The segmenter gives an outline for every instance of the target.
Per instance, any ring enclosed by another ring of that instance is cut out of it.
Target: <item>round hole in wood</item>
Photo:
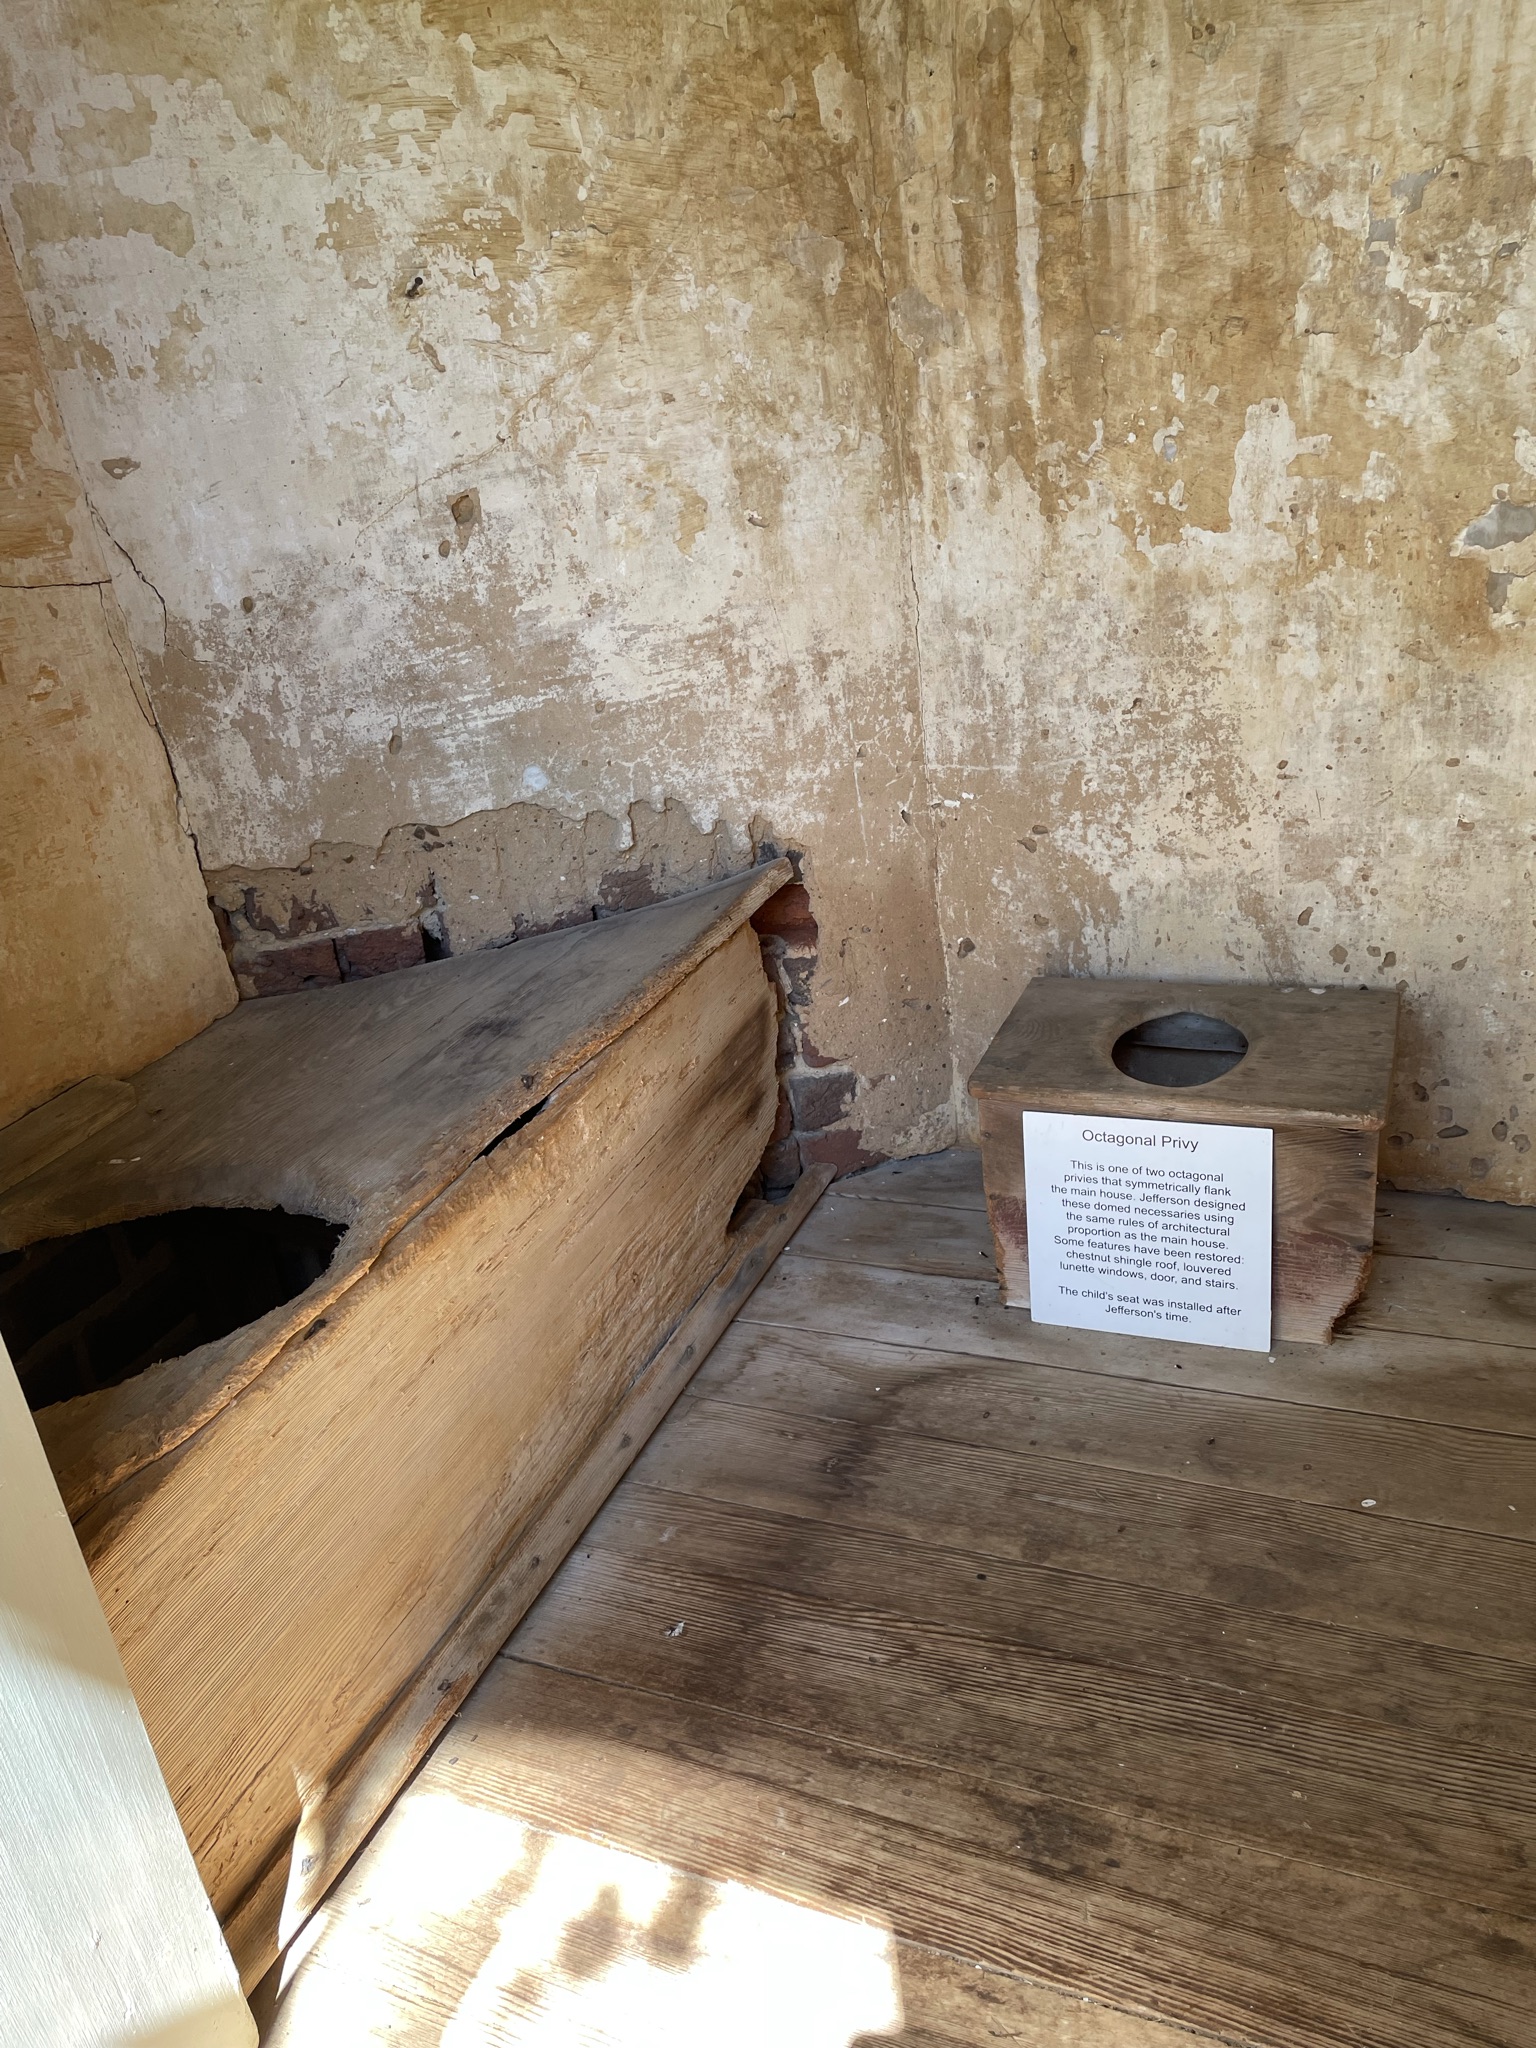
[[[0,1327],[30,1406],[35,1410],[130,1379],[152,1365],[228,1335],[301,1293],[326,1270],[346,1226],[285,1210],[205,1207],[142,1217],[36,1243],[0,1256]]]
[[[1144,1020],[1122,1034],[1111,1049],[1115,1067],[1132,1079],[1157,1087],[1182,1088],[1209,1082],[1234,1068],[1248,1052],[1248,1041],[1242,1032],[1225,1020],[1197,1012],[1186,1011]]]

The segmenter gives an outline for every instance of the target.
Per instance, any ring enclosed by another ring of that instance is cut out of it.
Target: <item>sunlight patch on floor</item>
[[[888,1928],[779,1898],[738,1882],[709,1883],[633,1852],[541,1830],[443,1793],[419,1793],[403,1802],[338,1900],[318,1914],[287,1961],[285,1989],[267,2048],[345,2048],[374,2041],[446,2048],[502,2048],[502,2044],[581,2044],[584,2048],[763,2048],[849,2048],[854,2041],[900,2032],[902,2022],[894,1943]]]

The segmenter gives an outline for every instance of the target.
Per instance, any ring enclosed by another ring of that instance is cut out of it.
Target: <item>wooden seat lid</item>
[[[0,1250],[128,1219],[196,1207],[281,1207],[349,1225],[324,1273],[300,1294],[231,1333],[111,1386],[41,1410],[37,1422],[72,1514],[78,1519],[123,1481],[201,1429],[363,1276],[397,1232],[466,1171],[478,1155],[538,1110],[552,1091],[663,999],[794,875],[783,859],[651,907],[372,979],[246,1003],[125,1083],[86,1085],[11,1126],[0,1159],[24,1175],[0,1192]]]
[[[0,1248],[135,1216],[192,1206],[281,1206],[352,1224],[398,1222],[453,1179],[484,1146],[644,1013],[793,875],[788,861],[780,860],[654,906],[375,978],[245,1003],[133,1077],[133,1106],[111,1120],[83,1125],[81,1140],[0,1195]]]
[[[970,1078],[970,1095],[1010,1101],[1035,1110],[1250,1125],[1309,1124],[1378,1130],[1385,1120],[1395,1043],[1398,998],[1395,990],[1062,978],[1032,979]],[[1188,1087],[1161,1087],[1133,1079],[1116,1068],[1111,1054],[1117,1039],[1140,1023],[1182,1012],[1210,1015],[1236,1027],[1248,1041],[1248,1052],[1218,1078]]]

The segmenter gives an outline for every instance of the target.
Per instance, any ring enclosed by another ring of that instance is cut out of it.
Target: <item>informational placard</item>
[[[1271,1341],[1273,1132],[1266,1128],[1025,1112],[1023,1126],[1031,1316],[1038,1322],[1191,1341],[1237,1349],[1268,1350]]]

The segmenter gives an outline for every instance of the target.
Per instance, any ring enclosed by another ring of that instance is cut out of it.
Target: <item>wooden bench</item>
[[[784,861],[648,909],[367,981],[246,1004],[127,1083],[86,1085],[72,1143],[67,1096],[6,1134],[24,1175],[0,1195],[0,1245],[10,1250],[167,1212],[280,1208],[344,1227],[328,1264],[302,1291],[230,1333],[113,1384],[41,1409],[37,1419],[204,1881],[250,1983],[304,1917],[557,1564],[827,1176],[731,1237],[727,1229],[775,1116],[775,1001],[748,918],[791,875]]]

